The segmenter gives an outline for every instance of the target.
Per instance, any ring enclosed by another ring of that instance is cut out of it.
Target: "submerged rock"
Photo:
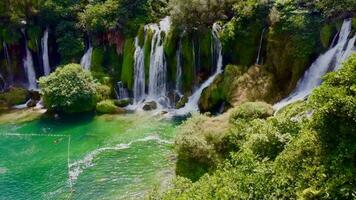
[[[130,99],[122,99],[118,100],[114,100],[114,104],[119,107],[125,107],[132,103],[132,100]]]
[[[150,101],[152,102],[145,102],[145,105],[143,106],[143,110],[148,111],[157,109],[157,103],[154,101]]]

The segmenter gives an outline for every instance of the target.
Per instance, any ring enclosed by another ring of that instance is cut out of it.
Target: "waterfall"
[[[223,65],[222,46],[218,36],[218,32],[220,29],[220,27],[216,22],[213,26],[212,30],[213,42],[214,40],[213,47],[213,59],[217,58],[216,61],[216,72],[197,89],[189,99],[185,106],[182,108],[176,111],[177,116],[178,115],[184,115],[191,112],[198,111],[199,111],[198,103],[202,93],[204,89],[211,85],[215,79],[219,74],[223,72],[223,68],[222,70]]]
[[[177,59],[176,68],[176,81],[175,86],[176,92],[180,95],[181,95],[182,87],[182,60],[181,62],[182,56],[181,52],[182,50],[182,44],[181,42],[182,38],[180,38],[179,43],[179,45],[176,54],[176,61]]]
[[[24,30],[22,30],[25,37],[25,42],[26,56],[23,61],[23,64],[25,72],[27,77],[28,83],[28,89],[31,90],[37,89],[36,76],[36,74],[34,68],[32,55],[28,47],[27,43],[27,39],[26,34]]]
[[[134,103],[137,104],[143,100],[144,100],[145,94],[145,69],[144,56],[144,52],[143,48],[140,47],[139,43],[139,39],[137,36],[135,39],[135,50],[136,48],[134,55],[134,86],[133,90],[134,96]]]
[[[329,71],[333,71],[338,69],[343,61],[347,59],[355,49],[355,45],[356,35],[348,41],[348,39],[351,32],[351,19],[345,19],[341,29],[339,33],[339,38],[335,46],[331,48],[326,52],[318,57],[311,66],[305,73],[302,78],[298,81],[296,89],[287,97],[281,101],[274,105],[274,107],[277,111],[287,105],[306,98],[312,91],[316,87],[320,85],[322,81],[322,77]]]
[[[117,99],[127,99],[129,97],[127,89],[125,88],[124,87],[121,81],[119,82],[117,82],[117,90],[116,92],[115,90]]]
[[[3,43],[4,55],[6,60],[7,68],[7,72],[8,78],[7,77],[7,82],[10,86],[13,82],[12,66],[12,65],[10,56],[7,45],[4,41]]]
[[[49,32],[48,28],[47,28],[44,33],[42,40],[41,38],[42,54],[43,68],[44,74],[45,76],[49,75],[51,71],[49,62],[48,47],[48,40]]]
[[[258,53],[256,61],[256,63],[254,64],[259,65],[260,61],[261,52],[263,43],[263,38],[266,28],[264,28],[261,35],[259,47]]]
[[[151,29],[153,32],[151,47],[150,61],[149,76],[148,99],[159,101],[166,98],[166,79],[167,67],[166,60],[163,47],[164,42],[162,37],[163,33],[167,34],[170,28],[171,21],[169,17],[165,17],[159,24],[152,24],[147,26],[146,29]]]
[[[83,68],[87,70],[90,70],[91,62],[92,54],[93,50],[93,46],[92,48],[91,44],[89,44],[89,47],[83,56],[80,63]]]

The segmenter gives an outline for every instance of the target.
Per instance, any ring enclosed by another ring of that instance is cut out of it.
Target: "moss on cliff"
[[[146,85],[148,85],[149,79],[149,73],[150,63],[151,45],[152,41],[153,33],[149,28],[146,32],[146,38],[144,44],[144,54],[145,72],[145,79]]]
[[[40,48],[41,42],[41,28],[38,26],[32,26],[27,29],[28,40],[28,48],[32,50],[34,52],[38,52]]]
[[[278,91],[275,86],[274,75],[266,71],[263,67],[257,66],[250,67],[246,72],[246,67],[230,65],[228,65],[225,70],[223,74],[219,75],[210,86],[203,91],[201,98],[199,102],[199,107],[202,112],[217,112],[220,108],[223,103],[225,104],[225,108],[232,106],[237,106],[243,102],[250,101],[257,101],[274,102],[277,97],[278,99]]]
[[[90,70],[94,72],[103,72],[104,57],[104,53],[105,53],[103,48],[101,47],[95,47],[93,50],[92,54],[91,63],[91,68]]]
[[[316,57],[322,51],[320,39],[320,31],[322,23],[321,17],[316,15],[312,15],[308,13],[300,14],[289,15],[269,28],[268,37],[266,66],[269,71],[274,74],[280,91],[282,91],[285,95],[290,93],[294,89],[296,84],[306,69]]]
[[[194,67],[195,67],[194,63],[193,52],[193,45],[191,37],[189,35],[185,34],[182,38],[182,84],[183,92],[186,93],[190,93],[193,87],[194,87],[195,79],[195,71]]]
[[[134,54],[135,50],[134,39],[132,38],[127,38],[124,45],[123,62],[121,76],[121,80],[125,87],[127,87],[130,91],[133,87],[134,71]]]
[[[164,50],[166,58],[167,64],[167,77],[170,83],[174,83],[176,80],[176,72],[177,66],[176,68],[177,63],[177,59],[176,54],[178,48],[179,42],[179,34],[178,30],[174,29],[170,30],[172,31],[169,31],[164,41]]]
[[[333,24],[326,24],[321,28],[320,33],[320,37],[321,43],[322,45],[325,49],[329,47],[333,39],[333,37],[336,33],[336,29],[334,25],[333,27]]]
[[[199,76],[203,79],[207,79],[209,75],[213,73],[212,53],[212,48],[211,50],[212,42],[212,36],[210,31],[205,31],[207,32],[199,33],[198,38],[199,44],[198,49],[199,47],[199,53],[200,71],[201,75]]]

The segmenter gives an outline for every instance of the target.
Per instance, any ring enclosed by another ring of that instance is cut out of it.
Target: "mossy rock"
[[[272,116],[274,112],[273,109],[272,105],[268,104],[264,102],[247,102],[242,104],[233,110],[230,115],[230,121],[233,122],[237,120],[246,120],[261,119],[265,119],[268,117]]]
[[[27,29],[28,36],[28,48],[32,50],[34,52],[38,52],[39,48],[40,50],[41,40],[41,31],[42,31],[40,27],[38,26],[32,26]]]
[[[356,17],[352,18],[352,28],[356,33],[356,18],[354,18]]]
[[[190,36],[186,34],[182,39],[182,84],[183,92],[186,93],[190,93],[192,90],[195,84],[195,71],[194,67],[195,67],[194,63],[193,52],[193,42]]]
[[[132,104],[132,100],[130,99],[123,99],[119,100],[115,100],[114,103],[116,106],[121,107],[125,107],[131,104]]]
[[[125,40],[124,48],[123,59],[123,63],[121,75],[121,80],[125,87],[129,89],[130,90],[132,90],[134,82],[134,55],[135,49],[134,40],[133,38],[129,38]]]
[[[96,87],[97,101],[101,101],[105,100],[110,99],[111,95],[112,88],[108,87],[110,86],[99,84],[101,85],[97,85]]]
[[[104,72],[103,66],[104,64],[104,49],[101,47],[96,47],[93,49],[91,61],[91,66],[90,70],[93,72]]]
[[[113,100],[106,100],[99,102],[96,106],[96,110],[98,113],[105,114],[118,114],[125,113],[125,110],[116,106]]]
[[[26,89],[17,87],[12,87],[7,91],[5,92],[0,94],[0,101],[5,102],[8,106],[12,106],[26,103],[29,97],[29,93]]]
[[[138,31],[138,35],[137,35],[139,43],[139,46],[142,47],[144,46],[145,40],[145,29],[143,25],[141,25]]]
[[[336,31],[335,27],[331,24],[325,24],[321,29],[320,33],[320,37],[321,43],[325,49],[329,47],[332,41],[333,37],[333,36],[336,32]]]
[[[184,95],[177,103],[175,107],[177,108],[175,109],[178,109],[183,108],[188,101],[189,99],[187,95]]]

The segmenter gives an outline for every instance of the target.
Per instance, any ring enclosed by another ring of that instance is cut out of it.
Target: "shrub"
[[[106,100],[99,102],[96,106],[96,111],[103,114],[113,114],[117,112],[117,108],[113,101],[111,100]]]
[[[76,64],[69,64],[65,66],[60,68],[59,68],[48,76],[40,78],[39,83],[41,89],[41,93],[43,97],[45,107],[50,110],[58,112],[69,113],[73,113],[84,112],[93,110],[97,102],[96,97],[96,86],[90,73],[82,69],[80,65]]]
[[[23,88],[16,87],[12,87],[7,91],[5,92],[0,94],[0,101],[2,101],[6,103],[7,105],[11,106],[25,103],[29,96],[29,94],[27,90]]]
[[[96,86],[97,100],[98,101],[102,101],[108,99],[110,99],[111,93],[111,89],[110,87],[106,85],[100,85],[102,84]]]
[[[262,102],[247,102],[242,104],[235,109],[234,109],[230,115],[230,121],[232,122],[238,120],[245,120],[260,119],[264,119],[272,115],[273,115],[273,107],[270,105],[266,103]]]

